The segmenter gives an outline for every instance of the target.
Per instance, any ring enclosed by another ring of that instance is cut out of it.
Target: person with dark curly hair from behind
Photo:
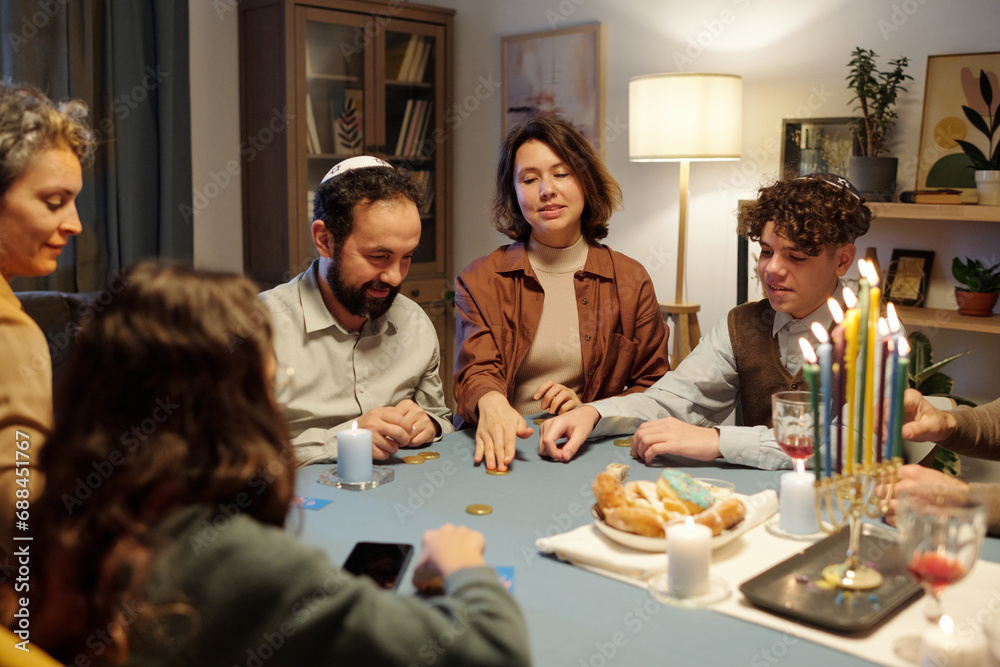
[[[424,533],[422,558],[413,571],[416,587],[441,579],[445,595],[428,600],[384,590],[368,577],[351,575],[283,529],[295,492],[296,460],[276,396],[277,361],[270,318],[254,284],[242,276],[196,270],[184,265],[144,263],[129,271],[124,289],[78,334],[76,349],[57,393],[56,427],[39,460],[47,488],[32,507],[31,577],[16,589],[13,577],[0,587],[0,622],[11,625],[13,612],[30,603],[30,641],[66,665],[180,666],[266,664],[270,667],[412,664],[418,652],[448,634],[453,640],[443,653],[434,655],[436,665],[528,665],[530,661],[525,618],[485,559],[482,533],[450,524]]]
[[[826,304],[830,297],[842,299],[841,279],[853,265],[856,253],[855,239],[867,232],[873,215],[855,188],[845,178],[824,172],[760,188],[757,200],[745,209],[737,230],[740,235],[761,244],[757,271],[767,298],[733,308],[679,365],[643,393],[590,403],[547,421],[542,428],[539,452],[556,460],[569,461],[586,438],[634,431],[632,454],[649,465],[657,455],[670,454],[708,462],[720,457],[730,463],[766,469],[790,467],[791,461],[778,447],[771,428],[771,395],[777,391],[804,389],[799,338],[804,336],[813,345],[817,344],[809,328],[814,321],[829,329],[833,318]],[[738,426],[718,425],[740,404],[743,424]]]

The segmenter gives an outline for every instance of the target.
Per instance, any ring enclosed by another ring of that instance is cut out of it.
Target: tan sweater
[[[568,387],[581,396],[584,384],[582,352],[574,280],[574,273],[583,269],[588,253],[587,243],[582,237],[574,244],[566,248],[556,248],[544,245],[531,238],[527,244],[528,259],[543,289],[544,299],[536,335],[526,356],[515,377],[516,384],[512,406],[522,414],[541,412],[540,402],[532,397],[545,380],[552,380]]]
[[[991,460],[1000,460],[1000,398],[990,403],[973,408],[962,406],[955,408],[952,413],[958,423],[955,432],[947,439],[940,444],[958,453]],[[992,483],[972,483],[970,488],[983,496],[987,504],[990,534],[1000,536],[1000,484]]]
[[[40,474],[35,468],[44,440],[50,432],[53,424],[51,359],[44,335],[35,322],[27,315],[5,279],[0,276],[0,566],[6,553],[13,553],[12,531],[24,535],[23,530],[13,531],[18,500],[32,502],[37,500],[42,488]],[[32,466],[29,472],[17,474],[18,469],[27,470],[26,462]],[[29,510],[27,523],[31,525]]]

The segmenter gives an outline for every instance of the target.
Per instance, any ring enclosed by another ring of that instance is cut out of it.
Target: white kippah
[[[321,181],[323,183],[335,177],[352,170],[361,168],[372,167],[387,167],[392,168],[392,165],[385,161],[372,156],[362,155],[343,160],[328,171]]]

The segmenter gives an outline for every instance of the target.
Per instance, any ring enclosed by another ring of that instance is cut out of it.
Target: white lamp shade
[[[738,160],[741,154],[742,78],[736,75],[675,73],[647,75],[631,78],[629,84],[629,155],[631,161]]]

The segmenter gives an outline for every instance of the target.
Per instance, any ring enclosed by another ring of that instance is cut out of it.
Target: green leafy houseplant
[[[854,126],[853,130],[860,143],[863,155],[870,157],[878,156],[884,148],[888,134],[897,115],[893,109],[897,100],[898,93],[907,91],[902,85],[905,80],[913,78],[903,72],[909,63],[905,56],[889,61],[890,70],[878,72],[875,61],[877,54],[872,50],[867,50],[857,47],[852,53],[852,58],[848,64],[851,69],[846,79],[850,89],[854,94],[852,100],[857,102],[855,109],[859,110],[862,115],[853,119]]]
[[[988,267],[980,261],[967,258],[963,261],[955,256],[952,266],[952,273],[956,280],[967,287],[958,287],[957,290],[961,291],[979,293],[993,293],[1000,292],[1000,263]]]
[[[925,395],[936,395],[950,398],[960,405],[975,406],[973,402],[951,394],[954,384],[953,379],[940,370],[969,351],[962,352],[935,363],[930,341],[924,333],[918,331],[908,334],[907,339],[911,347],[908,384]],[[930,467],[952,475],[959,475],[961,468],[960,461],[953,451],[936,445],[933,450],[934,458]]]
[[[980,70],[979,81],[979,90],[987,112],[985,116],[969,106],[961,106],[966,117],[972,125],[987,137],[989,158],[978,146],[963,140],[956,140],[971,161],[976,170],[1000,171],[1000,140],[994,145],[994,138],[1000,128],[1000,115],[994,108],[994,92],[989,78],[984,70]]]

